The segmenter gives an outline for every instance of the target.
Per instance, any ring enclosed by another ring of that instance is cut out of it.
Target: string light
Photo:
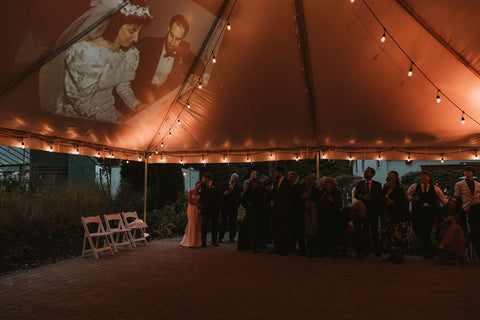
[[[160,145],[163,149],[164,145],[163,140]]]
[[[100,157],[101,155],[99,150],[97,153],[97,157]]]
[[[413,74],[413,67],[414,63],[412,62],[411,61],[411,65],[408,72],[408,75],[410,78]]]
[[[475,148],[475,153],[473,157],[474,159],[478,159],[478,154],[476,149]]]
[[[445,162],[443,154],[442,153],[440,162],[443,164]]]
[[[129,164],[129,160],[127,156],[126,162],[125,160],[126,164]]]
[[[384,27],[384,31],[383,34],[381,38],[381,42],[384,43],[386,40],[386,31]]]
[[[273,152],[271,150],[270,155],[270,159],[273,159]]]
[[[142,158],[139,154],[138,159],[139,162],[140,160],[141,162]]]
[[[202,89],[202,83],[200,80],[198,84],[198,89]]]
[[[462,111],[461,124],[464,125],[465,123],[464,113],[466,112]]]
[[[172,137],[172,135],[171,130],[168,135],[170,136],[168,137]]]
[[[352,153],[349,153],[349,159],[348,157],[349,161],[352,161],[353,157],[352,159]]]
[[[177,122],[178,125],[182,124],[181,123],[180,119],[178,119]]]
[[[439,103],[441,102],[440,91],[440,89],[438,89],[436,98],[436,102]]]
[[[247,153],[246,161],[249,162],[250,162],[250,157]]]
[[[25,145],[22,137],[21,142],[20,148],[25,149]]]
[[[183,157],[182,156],[180,162],[183,166],[184,162]]]
[[[202,156],[202,161],[201,159],[202,163],[203,163],[207,162],[206,161],[204,156]]]
[[[382,159],[380,152],[378,154],[378,161],[381,161]]]
[[[225,155],[224,155],[222,160],[223,162],[227,162],[227,159]]]
[[[187,102],[187,108],[190,109],[191,109],[191,106],[189,102]]]
[[[159,153],[157,148],[156,147],[155,154],[158,155],[158,153]]]
[[[214,63],[216,63],[216,59],[213,51],[212,49],[212,63],[216,64]]]
[[[299,155],[297,153],[295,160],[298,161],[299,161]]]
[[[326,155],[323,151],[322,156],[323,157],[321,158],[326,159]]]
[[[227,22],[227,27],[226,28],[229,32],[232,28],[229,22]]]
[[[354,0],[350,0],[351,3],[354,3],[356,1]]]
[[[49,147],[48,150],[50,152],[54,151],[53,150],[53,142],[51,142]]]
[[[408,153],[407,162],[411,162],[412,161],[411,158],[410,153]]]

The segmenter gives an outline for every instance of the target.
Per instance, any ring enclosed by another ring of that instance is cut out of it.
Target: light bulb
[[[411,162],[411,159],[410,152],[407,158],[407,162]]]
[[[164,145],[164,144],[165,143],[161,142],[161,146],[163,149]]]
[[[476,149],[475,152],[475,153],[473,157],[474,159],[478,159],[478,154]]]
[[[20,148],[25,149],[25,145],[23,139],[22,139],[21,143]]]
[[[295,160],[298,161],[299,161],[299,156],[297,154]]]
[[[183,157],[180,161],[180,162],[183,166],[184,160],[183,162]]]
[[[384,43],[386,40],[386,33],[384,29],[384,32],[381,38],[381,42]]]
[[[155,152],[156,155],[158,155],[158,149],[156,149]]]
[[[227,160],[226,156],[223,156],[223,160],[221,161],[226,162]]]
[[[350,0],[351,3],[354,3],[356,1],[354,0]]]
[[[325,159],[326,159],[326,154],[324,153],[322,153],[322,158]]]
[[[178,119],[177,124],[180,125],[181,123],[180,119]]]
[[[169,137],[172,137],[172,133],[170,131],[169,133]]]
[[[190,109],[191,109],[191,106],[189,102],[187,102],[187,108]]]
[[[382,159],[381,155],[379,153],[378,157],[378,161],[381,161]]]
[[[270,159],[273,159],[273,153],[271,151],[270,155]]]
[[[437,94],[436,98],[436,102],[439,103],[441,102],[440,92],[439,88]]]
[[[230,24],[228,21],[227,26],[228,27],[226,27],[229,32],[231,29],[232,29]]]
[[[138,161],[141,161],[142,159],[142,157],[140,156],[138,156]]]
[[[408,72],[408,76],[411,77],[413,74],[413,63],[412,63],[410,68]]]
[[[200,80],[198,84],[198,89],[202,89],[202,83]]]
[[[213,54],[212,61],[215,65],[216,61],[215,54],[214,56]]]
[[[462,115],[461,120],[462,125],[464,125],[465,124],[464,111],[462,111]]]
[[[440,162],[443,163],[445,162],[443,155],[442,154]]]
[[[127,164],[129,164],[129,160],[127,158],[126,163]]]

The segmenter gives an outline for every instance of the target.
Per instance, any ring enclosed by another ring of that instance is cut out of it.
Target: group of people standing
[[[384,185],[374,180],[375,170],[369,167],[364,172],[364,179],[356,184],[354,195],[355,201],[351,208],[343,208],[341,194],[334,178],[324,176],[318,180],[315,174],[308,174],[302,183],[295,172],[286,173],[281,166],[274,169],[274,177],[259,178],[257,171],[252,171],[249,179],[241,187],[238,174],[233,173],[227,186],[220,187],[213,183],[211,173],[204,173],[194,189],[189,192],[188,223],[181,245],[189,247],[206,247],[207,233],[211,227],[212,237],[211,244],[216,247],[224,240],[225,232],[229,230],[229,241],[235,242],[238,209],[241,204],[246,212],[238,236],[238,250],[252,250],[256,253],[267,249],[267,244],[273,244],[272,254],[286,255],[294,252],[299,255],[336,257],[339,252],[346,256],[346,248],[351,247],[357,259],[372,253],[379,257],[385,253],[389,254],[383,259],[397,264],[403,262],[403,256],[409,247],[409,231],[411,222],[415,235],[420,239],[424,258],[432,258],[435,254],[431,238],[435,223],[439,242],[438,253],[439,261],[443,263],[452,260],[459,264],[465,264],[466,226],[468,216],[472,242],[476,249],[480,250],[480,183],[473,181],[474,168],[465,168],[466,179],[456,184],[454,196],[447,200],[440,188],[436,186],[428,172],[422,172],[419,181],[408,188],[400,182],[398,172],[390,171]]]

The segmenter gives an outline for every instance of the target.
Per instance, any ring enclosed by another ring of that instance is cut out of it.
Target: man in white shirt
[[[470,233],[471,241],[477,253],[480,253],[480,183],[473,179],[475,170],[472,166],[464,168],[465,180],[456,183],[454,197],[461,197],[463,208],[468,218],[468,223],[470,227]]]

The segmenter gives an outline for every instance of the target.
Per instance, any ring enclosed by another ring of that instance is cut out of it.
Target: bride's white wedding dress
[[[200,212],[199,206],[189,203],[187,209],[187,213],[188,221],[183,239],[180,244],[181,246],[190,247],[202,247],[201,233]],[[191,195],[194,204],[199,202],[200,195]]]

